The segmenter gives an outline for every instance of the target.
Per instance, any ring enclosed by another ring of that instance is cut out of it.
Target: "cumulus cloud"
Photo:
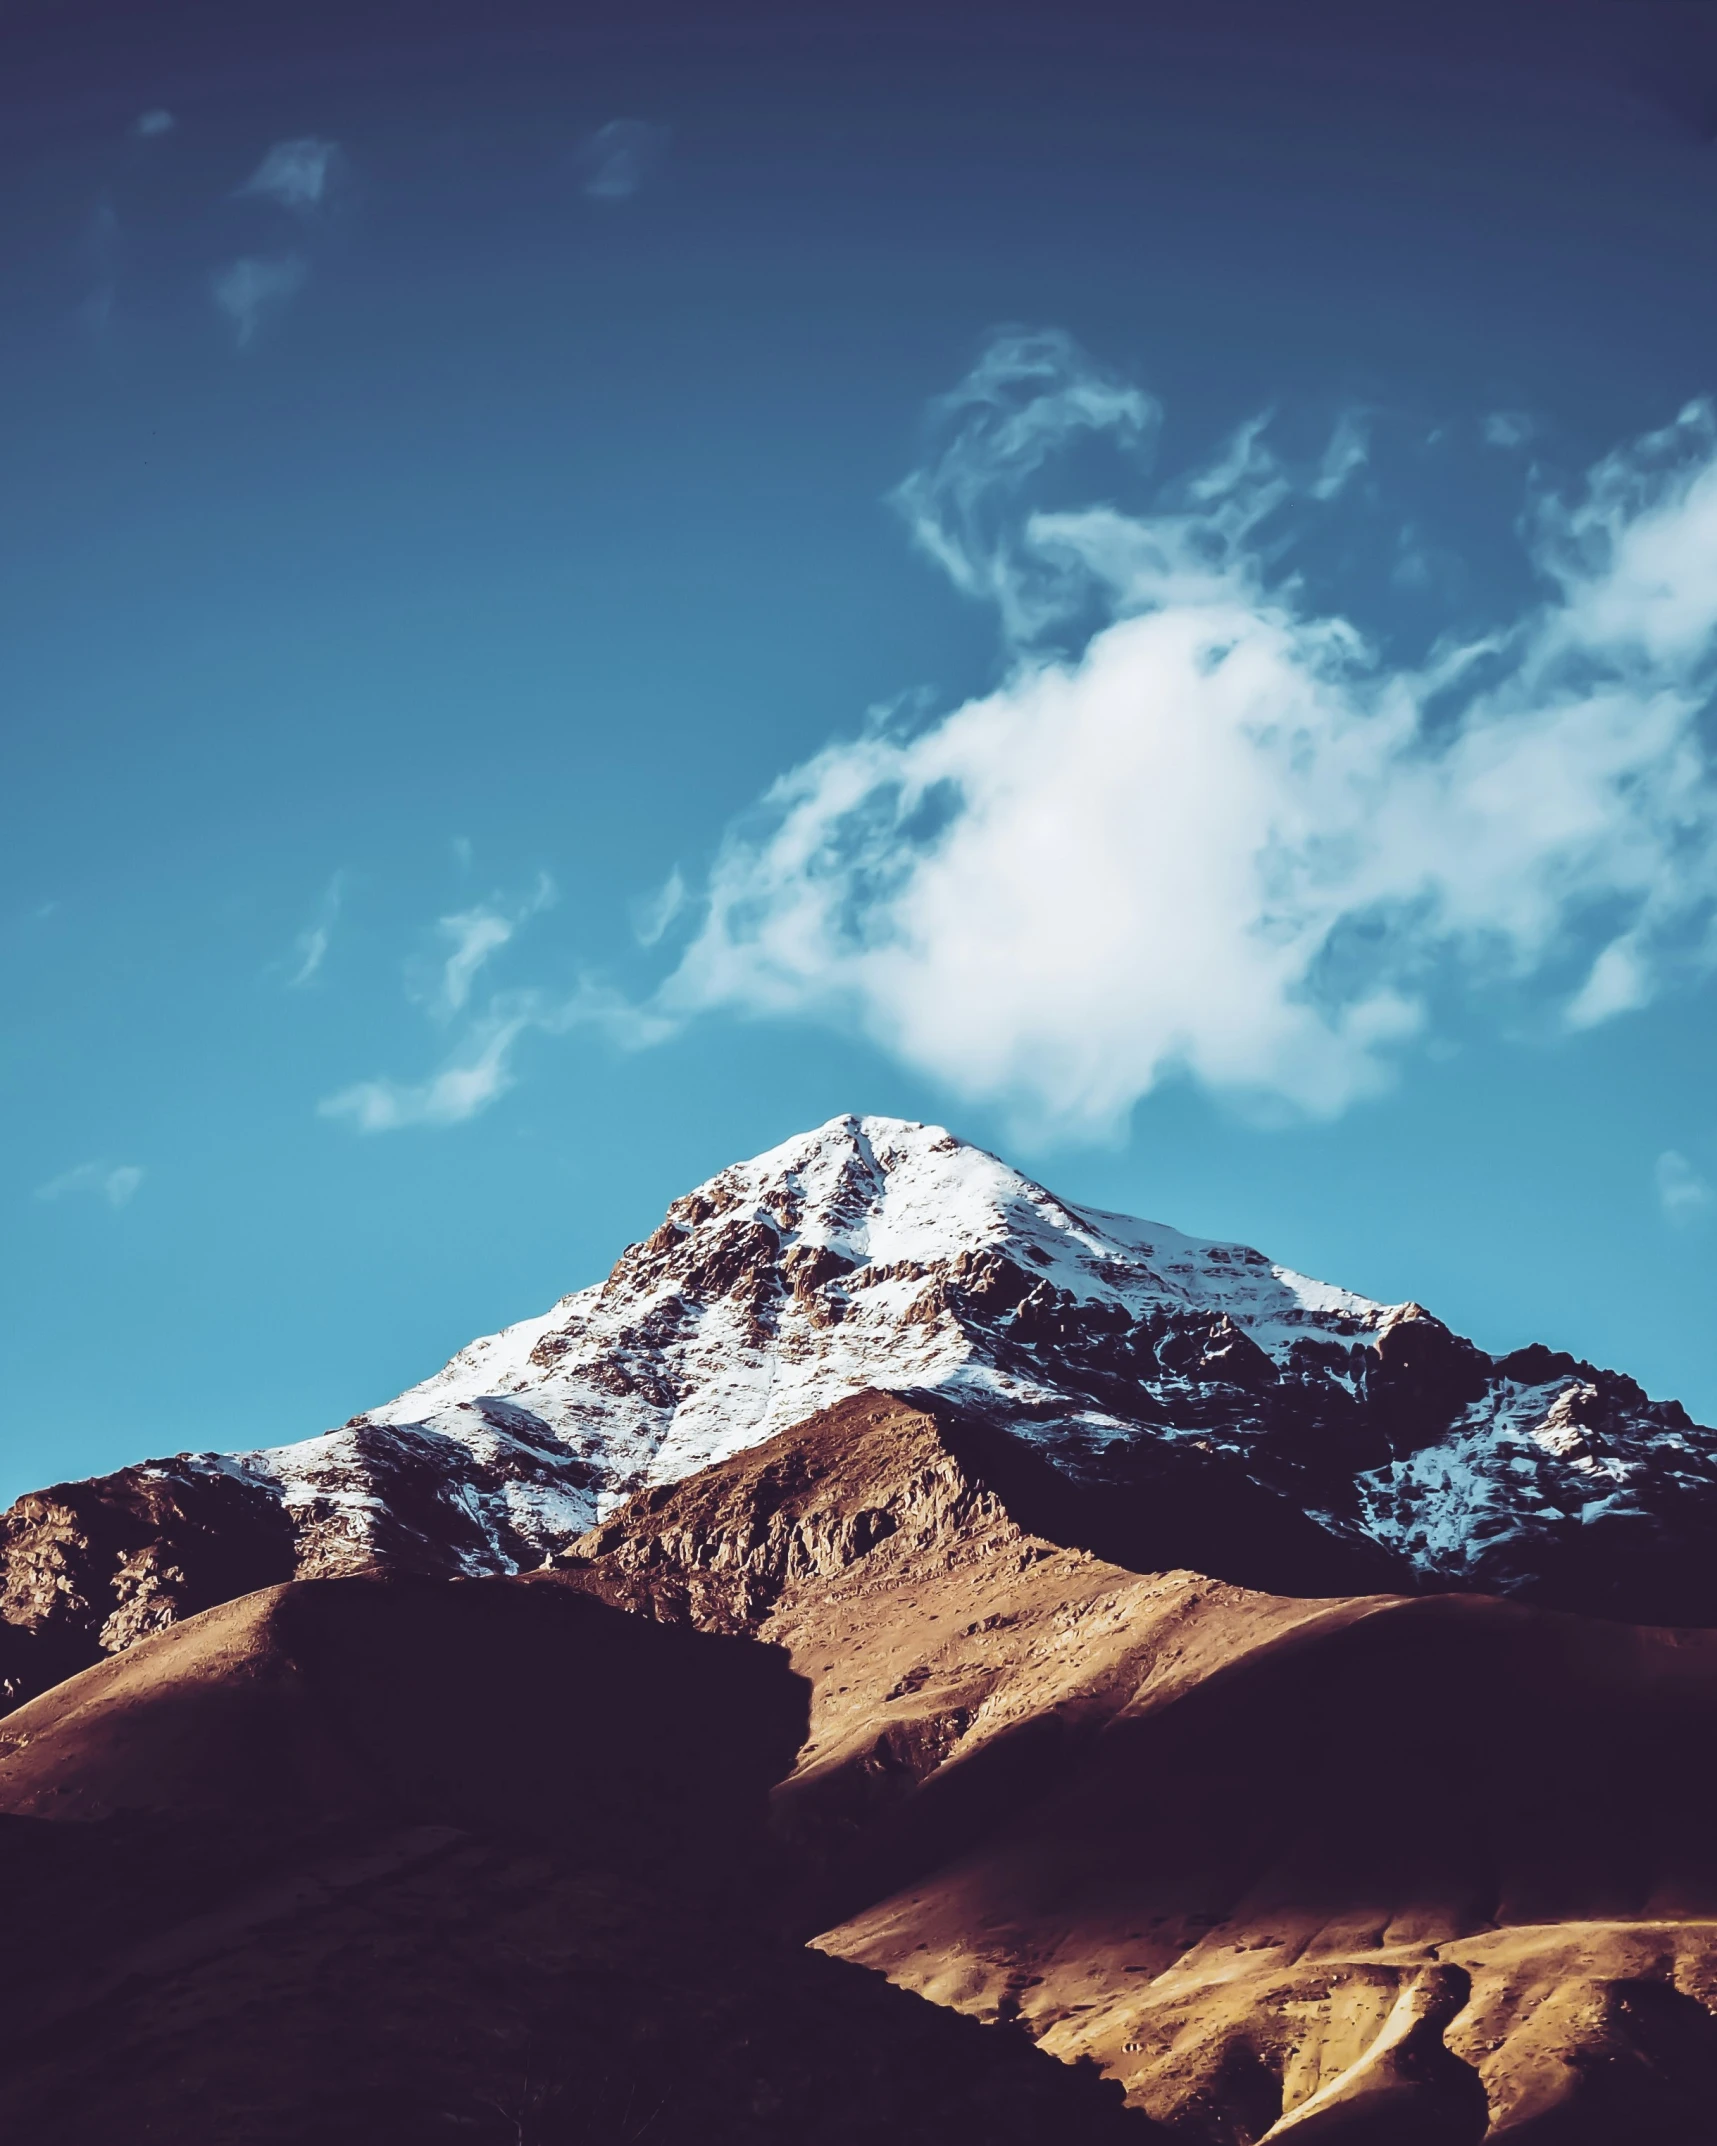
[[[1717,1202],[1712,1186],[1684,1155],[1674,1150],[1667,1150],[1658,1157],[1654,1173],[1656,1190],[1662,1212],[1670,1222],[1684,1225],[1695,1221],[1708,1214]]]
[[[1385,1084],[1405,1043],[1433,1027],[1442,995],[1506,981],[1559,995],[1568,1026],[1586,1027],[1648,1002],[1676,972],[1717,961],[1717,801],[1707,724],[1717,649],[1717,422],[1706,402],[1600,462],[1573,496],[1540,498],[1527,525],[1543,597],[1495,629],[1406,664],[1308,593],[1290,567],[1294,517],[1323,512],[1366,452],[1356,427],[1307,473],[1284,465],[1257,419],[1146,509],[1032,506],[1030,482],[1070,448],[1108,441],[1138,466],[1158,430],[1156,403],[1054,334],[1003,336],[937,412],[931,458],[896,494],[918,547],[1001,618],[1011,666],[997,689],[928,721],[881,720],[785,773],[724,843],[702,891],[700,919],[652,1011],[679,1021],[716,1010],[854,1024],[924,1072],[1060,1131],[1104,1136],[1160,1081],[1184,1076],[1266,1108],[1329,1116]]]
[[[246,256],[233,261],[213,277],[210,290],[217,309],[228,319],[238,348],[250,347],[268,320],[286,307],[305,285],[309,274],[309,263],[298,254],[271,258]]]
[[[320,972],[328,951],[344,898],[344,875],[336,872],[330,880],[311,923],[293,944],[296,967],[288,979],[288,988],[301,988],[308,985]]]
[[[638,193],[658,167],[666,152],[669,130],[634,119],[620,118],[599,127],[586,141],[580,158],[585,172],[584,193],[594,200],[615,202],[629,199]]]
[[[343,156],[337,143],[314,136],[281,141],[271,146],[252,175],[237,189],[239,195],[267,198],[296,213],[308,214],[322,207],[337,184],[343,167]]]
[[[129,131],[136,138],[142,140],[160,139],[170,134],[177,128],[176,116],[168,109],[156,107],[143,111],[133,121]]]
[[[86,1162],[67,1171],[36,1189],[36,1198],[50,1202],[74,1194],[86,1194],[102,1199],[115,1209],[125,1206],[134,1197],[144,1178],[145,1171],[137,1165],[111,1166],[104,1162]]]

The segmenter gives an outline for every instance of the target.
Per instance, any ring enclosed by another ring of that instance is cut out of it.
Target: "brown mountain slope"
[[[1327,2140],[1370,2146],[1508,2139],[1522,2146],[1686,2146],[1717,2139],[1717,1636],[1592,1622],[1473,1597],[1283,1601],[1178,1572],[1142,1577],[1076,1547],[1109,1520],[961,1425],[885,1396],[867,1396],[669,1490],[647,1493],[575,1547],[564,1576],[638,1611],[778,1641],[814,1685],[809,1736],[793,1773],[775,1792],[777,1830],[800,1860],[800,1914],[822,1946],[980,2018],[1019,2021],[1058,2055],[1093,2054],[1154,2117],[1192,2141]]]
[[[1145,2128],[1098,2079],[897,1990],[869,1972],[779,1943],[769,1930],[764,1790],[803,1734],[804,1690],[777,1652],[624,1618],[570,1589],[373,1576],[278,1587],[195,1618],[70,1681],[6,1718],[0,1752],[0,2134],[25,2146],[168,2139],[178,2146],[431,2146],[431,2142],[697,2146],[849,2145],[887,2133],[922,2146],[1119,2143]]]

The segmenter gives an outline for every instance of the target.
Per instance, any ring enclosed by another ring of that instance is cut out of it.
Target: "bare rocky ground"
[[[1151,1562],[1159,1543],[1149,1502],[1072,1476],[950,1398],[864,1393],[677,1483],[646,1489],[530,1576],[459,1579],[390,1571],[275,1584],[168,1624],[0,1718],[0,2136],[67,2146],[134,2140],[592,2146],[842,2146],[896,2133],[909,2146],[1333,2141],[1338,2146],[1711,2146],[1717,2139],[1717,1631],[1629,1626],[1477,1595],[1278,1595]]]
[[[803,1737],[806,1691],[777,1650],[652,1626],[563,1587],[377,1576],[278,1586],[188,1620],[14,1712],[0,1728],[0,1852],[7,1940],[0,1954],[0,2136],[35,2146],[155,2140],[226,2146],[429,2146],[429,2141],[784,2146],[789,2141],[1103,2145],[1150,2133],[1092,2066],[1071,2071],[1044,2053],[783,1938],[765,1795]]]
[[[1290,2138],[1358,2146],[1440,2146],[1484,2139],[1527,2146],[1694,2146],[1717,2138],[1717,1990],[1717,1632],[1629,1627],[1474,1596],[1275,1598],[1185,1571],[1139,1573],[1091,1554],[1093,1534],[1116,1540],[1115,1512],[981,1426],[892,1396],[869,1395],[679,1485],[646,1493],[559,1559],[555,1574],[646,1617],[778,1644],[812,1687],[809,1735],[773,1798],[773,1827],[792,1867],[791,1917],[818,1948],[1070,2059],[1093,2057],[1170,2136],[1222,2146]]]

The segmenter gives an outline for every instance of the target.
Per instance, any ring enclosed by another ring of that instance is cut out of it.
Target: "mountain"
[[[1110,1553],[1135,1566],[1182,1566],[1287,1595],[1470,1589],[1649,1622],[1717,1624],[1717,1437],[1622,1376],[1535,1345],[1492,1358],[1413,1303],[1385,1306],[1273,1264],[1259,1251],[1065,1203],[992,1156],[932,1126],[844,1116],[720,1174],[680,1199],[602,1282],[462,1351],[424,1383],[320,1437],[263,1452],[182,1455],[24,1497],[0,1523],[0,1680],[16,1697],[244,1588],[386,1564],[431,1575],[503,1573],[537,1567],[637,1490],[680,1480],[865,1389],[934,1393],[971,1420],[1004,1430],[1076,1484],[1105,1493]]]
[[[21,1702],[0,1720],[0,1867],[9,1918],[0,2000],[0,2129],[24,2141],[518,2141],[563,2146],[847,2146],[884,2134],[911,2145],[1277,2146],[1713,2146],[1717,2131],[1717,1862],[1707,1789],[1717,1764],[1717,1439],[1621,1377],[1537,1346],[1491,1358],[1415,1304],[1384,1306],[1308,1280],[1252,1251],[1069,1205],[936,1128],[845,1118],[711,1179],[597,1285],[470,1349],[401,1398],[301,1446],[155,1461],[23,1498],[6,1517],[0,1667]]]
[[[775,1830],[795,1873],[794,1925],[821,1949],[1072,2060],[1092,2057],[1169,2136],[1190,2146],[1337,2141],[1342,2146],[1709,2146],[1717,2126],[1717,1853],[1708,1790],[1717,1762],[1717,1633],[1641,1629],[1478,1596],[1269,1597],[1186,1571],[1139,1573],[1102,1560],[1080,1542],[1101,1503],[992,1428],[878,1393],[859,1397],[679,1484],[643,1492],[528,1584],[571,1583],[644,1618],[779,1645],[812,1689],[807,1739],[773,1795]]]
[[[118,2139],[200,2146],[639,2146],[858,2146],[883,2135],[909,2146],[1121,2146],[1152,2133],[1112,2083],[891,1986],[880,1976],[786,1942],[775,1925],[766,1792],[803,1735],[806,1691],[778,1651],[621,1616],[568,1586],[372,1574],[266,1588],[139,1643],[12,1713],[0,1734],[0,1861],[8,1937],[0,1969],[0,2133],[23,2146],[106,2146]]]

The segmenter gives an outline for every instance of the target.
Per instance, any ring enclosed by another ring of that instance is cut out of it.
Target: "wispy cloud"
[[[251,176],[237,189],[238,195],[267,198],[296,213],[309,214],[324,205],[341,178],[345,160],[337,142],[316,137],[301,137],[272,144]]]
[[[515,1055],[521,1040],[531,1033],[558,1035],[576,1027],[597,1029],[625,1047],[640,1047],[663,1040],[672,1030],[672,1022],[595,983],[586,983],[564,998],[533,990],[500,994],[466,1028],[453,1052],[433,1075],[419,1082],[379,1078],[359,1082],[327,1098],[318,1107],[320,1116],[348,1122],[355,1130],[369,1135],[415,1127],[448,1127],[475,1118],[516,1084]]]
[[[1528,413],[1500,410],[1488,414],[1482,425],[1482,435],[1486,445],[1505,450],[1517,449],[1530,443],[1537,435],[1539,428],[1536,422]]]
[[[287,980],[289,988],[302,988],[311,983],[323,966],[344,899],[344,873],[336,872],[331,878],[322,896],[311,924],[299,935],[294,944],[297,966]]]
[[[146,1173],[139,1165],[113,1165],[91,1161],[70,1169],[38,1188],[35,1195],[39,1200],[50,1201],[73,1195],[85,1194],[103,1199],[115,1209],[125,1206],[136,1195]]]
[[[509,906],[498,898],[439,920],[435,931],[445,950],[431,972],[418,967],[407,987],[437,1022],[456,1026],[453,1046],[434,1074],[417,1081],[377,1078],[358,1082],[325,1099],[318,1107],[321,1116],[345,1121],[362,1133],[379,1133],[415,1126],[451,1126],[478,1115],[514,1085],[517,1047],[529,1033],[558,1034],[578,1025],[600,1029],[628,1045],[660,1040],[672,1024],[649,1009],[640,1009],[615,992],[588,980],[562,995],[530,987],[493,993],[479,1011],[471,1007],[475,983],[489,960],[512,941],[523,925],[554,903],[557,890],[545,872],[529,895]]]
[[[512,1057],[518,1039],[530,1029],[546,1025],[543,1007],[529,1001],[494,1006],[485,1018],[473,1024],[458,1053],[426,1081],[415,1083],[376,1079],[358,1083],[324,1100],[318,1108],[321,1116],[348,1121],[357,1131],[371,1134],[415,1126],[446,1126],[464,1122],[484,1110],[513,1084]]]
[[[1013,1105],[1023,1122],[1102,1136],[1160,1081],[1184,1076],[1267,1108],[1328,1116],[1387,1083],[1404,1044],[1436,1029],[1446,995],[1500,982],[1561,998],[1570,1028],[1615,1018],[1717,956],[1717,776],[1704,729],[1717,659],[1717,417],[1705,402],[1600,462],[1573,495],[1538,498],[1528,522],[1532,562],[1550,593],[1499,626],[1406,664],[1312,597],[1293,567],[1295,534],[1364,449],[1356,431],[1309,471],[1284,463],[1259,418],[1145,509],[1034,507],[1030,480],[1073,446],[1109,442],[1137,472],[1158,430],[1157,404],[1055,334],[1008,334],[935,411],[931,458],[896,494],[919,548],[1000,617],[1010,669],[1000,688],[934,719],[880,721],[785,773],[726,841],[701,893],[701,922],[651,1010],[683,1019],[714,1010],[851,1023],[956,1090]]]
[[[177,124],[176,115],[164,108],[156,107],[143,111],[132,121],[129,131],[133,137],[142,140],[154,140],[163,138],[175,131]]]
[[[556,890],[547,873],[541,873],[534,889],[522,900],[508,905],[499,896],[438,920],[435,931],[445,950],[436,963],[433,982],[414,991],[441,1020],[450,1018],[465,1010],[475,981],[489,959],[508,945],[525,923],[554,904]]]
[[[661,887],[653,894],[635,904],[633,910],[634,935],[641,946],[650,947],[657,945],[673,924],[684,912],[688,903],[688,888],[681,870],[676,866]]]
[[[610,202],[626,201],[638,193],[665,158],[670,130],[634,119],[619,118],[599,127],[585,142],[581,160],[585,169],[584,192],[592,199]]]
[[[1669,1149],[1658,1157],[1653,1175],[1661,1211],[1672,1224],[1685,1225],[1700,1219],[1712,1211],[1717,1195],[1708,1181],[1682,1153]]]
[[[309,277],[309,262],[298,254],[269,258],[248,256],[237,259],[216,273],[210,285],[213,302],[230,324],[238,348],[250,347],[268,320],[287,306],[301,291]]]

